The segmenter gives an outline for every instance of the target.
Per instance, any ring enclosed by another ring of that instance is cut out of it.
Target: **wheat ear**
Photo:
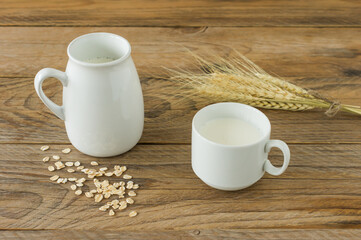
[[[296,111],[300,111],[318,108],[328,109],[325,113],[329,116],[334,116],[339,110],[361,115],[361,107],[342,104],[337,101],[332,101],[313,91],[309,91],[275,76],[270,75],[258,66],[244,56],[237,52],[237,57],[226,59],[220,57],[216,57],[215,64],[191,52],[197,61],[201,72],[198,73],[180,69],[177,70],[167,69],[170,75],[170,80],[180,84],[187,94],[193,93],[206,98],[213,102],[222,101],[232,101],[239,102],[262,108]]]

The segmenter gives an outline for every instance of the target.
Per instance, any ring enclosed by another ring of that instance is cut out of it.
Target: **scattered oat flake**
[[[49,149],[50,147],[47,145],[45,145],[40,148],[41,151],[45,151]]]
[[[56,162],[54,164],[58,170],[63,168],[66,166],[60,161]]]
[[[78,181],[82,183],[86,181],[86,179],[84,178],[80,178]]]
[[[110,216],[114,216],[115,214],[115,212],[111,209],[110,208],[109,214]]]
[[[76,190],[77,188],[78,187],[74,184],[73,184],[70,186],[71,190]]]
[[[130,204],[133,204],[134,202],[135,201],[131,198],[126,198],[126,202]]]
[[[59,177],[58,175],[53,175],[55,176],[50,177],[51,182],[52,181],[56,181]]]
[[[123,174],[123,179],[128,179],[126,180],[132,179],[132,176],[127,174],[125,174],[124,176]]]
[[[64,178],[62,182],[64,184],[68,181],[67,178]]]
[[[127,184],[126,188],[128,189],[132,189],[132,188],[134,184],[134,182],[132,181],[128,181]]]
[[[102,206],[98,209],[101,211],[105,211],[110,207],[106,205]]]
[[[132,189],[138,189],[139,188],[139,184],[134,184]]]
[[[132,197],[136,196],[136,193],[134,191],[130,191],[129,190],[128,195]]]
[[[76,195],[81,195],[82,193],[82,191],[80,190],[78,190],[76,191],[75,192]]]
[[[69,167],[73,166],[75,164],[73,162],[69,161],[70,162],[66,162],[65,165]]]
[[[94,195],[90,192],[85,192],[85,196],[89,198],[93,197]]]
[[[98,188],[102,187],[101,186],[100,182],[96,181],[94,181],[94,185]],[[96,180],[95,178],[94,180]]]
[[[84,168],[84,166],[79,166],[78,165],[77,170],[83,170]]]
[[[83,186],[83,183],[76,183],[76,186],[81,187]]]
[[[52,156],[54,160],[60,160],[60,156],[56,155],[54,155]]]
[[[75,161],[77,162],[74,162],[74,166],[76,166],[76,167],[80,166],[80,162],[79,161]]]
[[[66,148],[61,151],[66,154],[67,154],[71,152],[71,149],[70,148]]]
[[[44,162],[48,162],[50,159],[51,158],[47,156],[43,158],[42,161]]]
[[[127,208],[127,202],[125,201],[121,201],[120,203],[119,210],[123,210],[123,209]]]
[[[115,190],[117,191],[113,191],[114,196],[115,195],[118,195],[120,199],[121,198],[124,198],[124,191],[120,190]]]
[[[122,166],[121,168],[120,166],[120,170],[123,172],[124,172],[128,169],[127,168],[126,166]]]
[[[99,202],[103,199],[103,195],[101,194],[96,194],[95,197],[95,202]]]
[[[90,173],[89,175],[88,173],[88,178],[94,179],[97,174],[98,173]]]
[[[109,186],[109,181],[107,180],[105,180],[101,182],[101,184],[104,188],[105,187]]]
[[[58,178],[57,181],[57,183],[62,183],[63,179],[64,178]]]
[[[94,161],[93,162],[92,160],[91,165],[95,166],[99,165],[98,162]]]
[[[70,168],[71,169],[67,169],[67,172],[71,173],[75,172],[75,170]]]
[[[55,171],[55,170],[54,166],[48,166],[48,170],[51,171]]]
[[[73,181],[71,182],[77,181],[77,178],[71,177],[73,178],[68,178],[68,181]]]
[[[109,177],[113,175],[113,172],[106,172],[104,175]]]
[[[137,212],[136,211],[132,211],[129,213],[129,217],[133,217],[137,216]]]

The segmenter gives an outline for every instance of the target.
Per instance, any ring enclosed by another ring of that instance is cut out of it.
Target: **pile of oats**
[[[134,190],[138,189],[140,185],[133,183],[131,175],[125,174],[127,170],[126,166],[115,165],[111,170],[106,167],[101,167],[96,170],[95,166],[99,166],[98,162],[92,161],[89,168],[87,168],[78,161],[73,162],[69,161],[62,163],[60,155],[53,155],[52,158],[57,161],[52,165],[48,166],[48,170],[52,172],[61,170],[66,168],[67,173],[72,173],[79,172],[86,175],[88,179],[72,177],[68,178],[57,175],[53,175],[50,179],[53,182],[60,184],[70,183],[70,189],[74,191],[75,194],[79,196],[83,194],[82,188],[86,181],[91,181],[95,187],[84,193],[87,198],[94,198],[95,203],[99,203],[103,200],[116,197],[116,199],[106,202],[106,204],[99,207],[99,210],[105,212],[109,210],[109,216],[115,216],[115,210],[123,210],[134,203],[133,197],[137,195]],[[107,180],[100,181],[97,177],[105,176],[109,177],[113,175],[117,177],[121,177],[125,180],[111,183]],[[64,148],[61,153],[68,154],[71,152],[71,148]],[[131,211],[128,217],[133,217],[137,216],[137,211]],[[51,148],[48,146],[43,146],[39,149],[45,152]],[[51,158],[46,156],[41,160],[45,163],[49,162]]]

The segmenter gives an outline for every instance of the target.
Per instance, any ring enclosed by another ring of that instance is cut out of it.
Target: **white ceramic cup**
[[[283,173],[288,166],[290,159],[290,152],[287,144],[280,140],[270,140],[271,127],[269,119],[262,112],[257,109],[245,104],[227,102],[210,105],[197,112],[193,119],[192,126],[192,167],[194,172],[203,182],[212,187],[222,190],[239,190],[250,186],[256,182],[267,172],[272,175],[279,175]],[[217,118],[237,118],[253,125],[260,131],[261,137],[257,142],[245,145],[236,146],[219,144],[209,140],[200,134],[200,128],[207,122]],[[268,153],[272,147],[277,147],[283,152],[284,160],[282,167],[275,167],[268,159]]]
[[[142,134],[144,122],[144,107],[142,91],[138,75],[131,56],[131,47],[127,40],[117,35],[109,33],[91,33],[76,38],[69,45],[67,51],[69,59],[65,72],[50,68],[45,68],[39,71],[35,78],[34,83],[36,91],[42,101],[56,116],[65,121],[66,130],[70,141],[79,151],[92,156],[101,157],[115,156],[131,149],[139,140]],[[63,85],[63,105],[59,106],[50,100],[44,93],[42,89],[42,84],[45,79],[50,77],[56,77]],[[102,63],[88,63],[87,59],[105,57],[114,59],[113,61]]]

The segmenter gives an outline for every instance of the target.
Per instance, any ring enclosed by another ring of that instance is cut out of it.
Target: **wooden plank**
[[[359,123],[359,116],[352,115],[347,113],[342,113],[332,118],[327,117],[320,111],[292,112],[269,110],[262,110],[270,119],[272,126],[272,133],[271,138],[284,140],[289,143],[360,143],[361,135],[361,126]],[[65,130],[63,121],[57,118],[43,106],[38,109],[27,109],[21,107],[13,107],[10,111],[8,107],[1,107],[0,138],[0,143],[69,143]],[[176,143],[189,144],[191,140],[191,122],[196,110],[174,110],[157,109],[146,111],[145,124],[143,134],[140,143],[155,143],[159,144]]]
[[[65,130],[63,122],[52,114],[40,100],[33,89],[33,78],[2,78],[0,86],[0,143],[69,143]],[[196,111],[210,102],[198,97],[175,98],[172,93],[180,91],[170,82],[144,78],[142,82],[145,101],[145,127],[141,142],[146,143],[190,143],[191,127],[191,122]],[[335,143],[350,142],[359,143],[361,138],[361,124],[359,124],[359,117],[345,113],[341,113],[333,118],[326,117],[322,111],[292,112],[269,110],[262,110],[269,118],[272,124],[272,138],[281,139],[290,143],[323,143],[328,142]],[[361,99],[358,93],[361,86],[360,80],[350,78],[343,81],[339,79],[304,79],[296,82],[324,93],[333,93],[335,97],[349,104],[361,104]],[[61,105],[62,89],[60,83],[54,80],[49,80],[44,85],[45,92],[57,103]]]
[[[337,78],[354,77],[356,82],[360,79],[361,58],[360,49],[361,30],[350,28],[223,28],[216,27],[208,28],[109,28],[83,27],[75,28],[63,27],[41,27],[37,28],[27,27],[5,27],[0,29],[0,77],[33,77],[43,67],[53,67],[64,71],[67,62],[66,49],[69,42],[80,35],[92,32],[112,32],[123,36],[129,40],[132,45],[132,55],[138,69],[141,74],[149,77],[149,71],[159,75],[162,67],[176,67],[191,69],[195,66],[193,59],[184,46],[198,54],[213,53],[225,57],[232,55],[232,49],[239,51],[268,71],[283,77],[306,78]]]
[[[114,164],[124,164],[128,166],[128,171],[141,186],[135,199],[136,203],[124,212],[117,212],[116,217],[110,217],[97,209],[100,205],[83,196],[75,196],[68,186],[51,183],[48,178],[55,173],[47,172],[46,165],[41,160],[43,156],[59,153],[64,161],[81,161],[86,167],[94,158],[82,154],[74,150],[68,155],[61,154],[60,150],[67,145],[52,145],[48,152],[41,152],[38,145],[0,144],[0,229],[99,229],[132,231],[137,230],[145,231],[229,228],[233,229],[254,228],[361,228],[361,190],[358,186],[361,182],[361,175],[357,169],[361,166],[361,144],[343,145],[291,145],[292,159],[288,170],[281,177],[271,177],[267,174],[256,184],[245,190],[233,192],[225,192],[209,188],[193,174],[190,164],[190,146],[182,145],[139,145],[131,151],[118,157],[96,159],[101,165],[110,167]],[[81,177],[81,173],[70,174],[62,170],[56,174],[66,177],[74,176]],[[135,219],[126,216],[132,210],[136,210],[140,213]],[[271,158],[273,162],[279,163],[279,153],[272,152]],[[88,189],[90,183],[86,183],[84,190]],[[111,177],[110,181],[115,181],[116,177]]]
[[[73,240],[82,239],[96,240],[98,239],[109,240],[130,239],[134,240],[153,239],[161,240],[162,239],[180,239],[184,240],[195,239],[248,239],[259,240],[270,239],[287,240],[291,239],[295,240],[314,239],[332,240],[337,239],[343,239],[347,240],[358,239],[361,234],[361,229],[276,229],[227,229],[223,230],[219,229],[212,229],[214,230],[166,231],[143,231],[137,232],[112,230],[114,231],[78,230],[25,230],[0,231],[0,237],[6,239],[11,240],[15,239],[20,240],[24,239],[29,240],[41,238],[45,240],[50,239],[64,240],[73,239]]]
[[[150,2],[145,0],[139,1],[102,1],[98,0],[89,2],[84,0],[74,1],[69,0],[63,1],[35,1],[27,2],[21,1],[3,0],[0,9],[0,22],[2,26],[15,26],[19,25],[26,26],[360,26],[360,6],[358,1],[325,0],[317,1],[269,1],[265,0],[257,1],[207,1],[203,0],[191,1],[179,1],[159,0]]]
[[[141,81],[145,104],[145,108],[149,115],[156,116],[156,110],[159,114],[167,110],[196,110],[210,103],[212,101],[197,95],[187,95],[179,89],[180,85],[166,79],[158,79],[142,74]],[[338,78],[305,78],[301,79],[287,78],[287,80],[305,88],[314,90],[325,96],[330,97],[330,99],[336,99],[346,104],[357,104],[361,105],[361,97],[359,93],[361,86],[361,78],[347,77],[340,77]],[[35,92],[33,78],[25,77],[27,78],[0,78],[0,101],[4,103],[4,107],[23,107],[29,110],[45,110],[44,104],[39,99]],[[58,80],[50,79],[43,83],[43,89],[47,96],[57,104],[62,104],[62,85]]]

